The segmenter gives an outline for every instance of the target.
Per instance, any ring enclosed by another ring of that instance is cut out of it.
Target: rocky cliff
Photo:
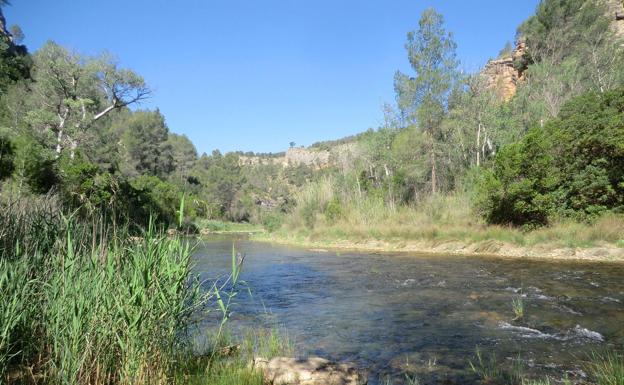
[[[524,41],[520,40],[511,54],[488,62],[480,73],[485,76],[488,86],[496,90],[504,101],[509,101],[516,93],[518,83],[524,79],[524,73],[514,65],[526,52],[527,47]],[[624,5],[622,0],[597,0],[603,1],[607,14],[607,18],[613,21],[611,25],[616,36],[622,39],[624,45]]]
[[[514,63],[524,55],[526,51],[526,45],[523,41],[519,41],[511,54],[498,59],[489,61],[484,68],[481,73],[485,77],[488,87],[495,89],[502,99],[506,101],[510,100],[516,93],[518,82],[524,79],[523,73],[515,67]]]
[[[604,0],[608,12],[607,17],[613,20],[612,27],[615,34],[620,38],[624,38],[624,2],[621,0]]]
[[[355,151],[356,146],[355,143],[347,143],[333,146],[329,150],[324,149],[299,147],[295,148],[289,148],[286,152],[284,156],[262,157],[264,156],[247,156],[243,155],[239,156],[239,165],[244,166],[271,165],[278,165],[284,167],[294,167],[304,165],[313,169],[318,170],[333,166],[344,162],[344,158]]]

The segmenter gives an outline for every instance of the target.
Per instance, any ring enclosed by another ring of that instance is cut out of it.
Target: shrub
[[[555,215],[584,220],[591,220],[606,212],[622,212],[624,208],[624,87],[604,94],[588,93],[570,101],[562,108],[559,118],[548,122],[544,128],[534,128],[519,142],[506,146],[497,154],[492,168],[481,175],[479,191],[476,197],[477,206],[488,223],[521,225],[530,227],[547,224]]]
[[[262,223],[265,229],[270,232],[273,232],[280,228],[282,224],[282,216],[281,216],[277,214],[267,214],[263,219]]]
[[[552,165],[553,158],[549,153],[549,148],[551,144],[540,129],[534,129],[528,133],[522,141],[503,148],[496,156],[492,170],[483,173],[480,182],[480,191],[477,196],[477,205],[489,224],[512,224],[530,227],[547,224],[549,217],[555,209],[555,203],[553,194],[559,181],[558,172]]]
[[[0,180],[9,177],[12,173],[14,169],[14,147],[11,141],[6,137],[0,135]]]
[[[339,220],[342,216],[343,212],[341,203],[338,198],[334,196],[329,202],[325,208],[324,212],[327,222],[332,224]]]

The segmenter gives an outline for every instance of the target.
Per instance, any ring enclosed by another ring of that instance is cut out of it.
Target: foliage
[[[441,124],[446,112],[448,95],[456,75],[457,62],[455,53],[456,45],[451,34],[445,31],[443,17],[433,9],[427,9],[421,16],[418,31],[408,32],[406,47],[411,67],[417,75],[413,78],[400,72],[395,74],[395,89],[397,96],[397,103],[403,117],[408,125],[417,125],[419,129],[418,133],[423,135],[421,148],[428,154],[429,181],[432,194],[437,192],[437,175],[439,144],[442,140]]]
[[[21,45],[17,45],[10,41],[7,36],[0,35],[0,96],[3,96],[11,85],[20,80],[29,78],[32,61],[25,46]]]
[[[261,376],[244,365],[257,349],[270,346],[274,354],[281,352],[281,344],[277,336],[247,338],[249,350],[237,360],[217,354],[220,331],[206,356],[196,354],[190,335],[199,312],[217,311],[222,317],[222,328],[230,313],[229,299],[234,298],[241,262],[233,254],[231,274],[209,283],[199,281],[191,275],[191,246],[188,241],[164,236],[151,225],[138,237],[129,237],[122,227],[112,228],[101,222],[84,223],[58,213],[58,204],[51,199],[38,202],[17,202],[0,210],[0,246],[0,295],[0,382],[28,382],[31,377],[42,383],[67,384],[165,384],[188,383],[189,378],[216,383],[238,383],[261,384]]]
[[[507,146],[498,153],[494,162],[493,169],[484,171],[483,176],[479,184],[481,190],[477,205],[483,213],[488,223],[500,224],[511,223],[515,225],[522,225],[531,226],[547,224],[549,216],[553,213],[555,200],[552,194],[557,186],[558,174],[552,164],[552,156],[547,152],[552,145],[544,136],[542,131],[536,128],[528,133],[521,142]]]
[[[263,219],[262,224],[267,231],[272,232],[276,231],[278,229],[282,226],[282,218],[280,215],[272,214],[267,214]]]
[[[132,113],[119,114],[111,130],[118,139],[116,141],[119,147],[119,165],[121,172],[128,176],[133,177],[140,175],[150,175],[164,178],[171,173],[175,168],[171,146],[168,141],[169,133],[163,116],[157,111],[136,111]]]
[[[340,200],[334,196],[328,203],[324,211],[325,217],[328,223],[335,223],[342,215],[342,208]]]
[[[14,167],[14,153],[15,151],[13,143],[5,136],[0,136],[0,181],[8,177],[13,173]]]
[[[564,106],[558,119],[549,122],[542,128],[534,128],[519,142],[505,147],[497,154],[492,170],[484,171],[480,186],[480,193],[476,203],[489,223],[524,225],[532,226],[548,224],[555,215],[572,217],[585,220],[594,218],[607,211],[621,212],[624,201],[624,116],[624,88],[602,94],[591,92],[572,100]]]
[[[170,224],[177,224],[177,209],[179,205],[182,194],[177,187],[154,176],[148,175],[142,175],[130,181],[130,185],[139,193],[137,205],[141,210],[157,217],[159,221]]]

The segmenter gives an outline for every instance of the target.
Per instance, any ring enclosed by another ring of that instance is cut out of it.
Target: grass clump
[[[0,383],[19,383],[84,385],[151,384],[185,384],[201,378],[204,383],[262,385],[259,376],[243,364],[245,357],[231,358],[216,354],[199,354],[193,349],[191,336],[195,322],[212,309],[222,315],[220,332],[229,316],[229,300],[233,295],[240,271],[239,261],[233,256],[232,275],[207,286],[190,275],[192,247],[187,240],[167,236],[152,224],[137,236],[130,236],[123,228],[106,226],[102,220],[85,221],[64,216],[50,205],[16,205],[0,207],[0,229],[4,230],[0,251]]]
[[[512,298],[512,307],[514,314],[514,321],[520,320],[524,318],[525,313],[524,308],[524,302],[521,294],[519,296]]]
[[[503,377],[503,372],[496,358],[496,355],[493,353],[487,357],[484,357],[480,349],[477,347],[475,351],[475,360],[469,360],[469,365],[473,373],[474,373],[485,382],[493,382]]]
[[[479,347],[477,347],[475,351],[475,360],[469,360],[469,365],[473,373],[479,377],[483,383],[513,385],[522,384],[526,381],[523,362],[519,356],[512,360],[510,367],[504,367],[497,359],[495,353],[492,353],[486,357],[484,356]]]
[[[595,352],[591,354],[587,367],[590,377],[595,381],[597,385],[624,385],[624,354],[620,352],[612,352],[600,353]]]

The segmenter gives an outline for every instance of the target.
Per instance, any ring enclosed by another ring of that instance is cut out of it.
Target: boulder
[[[367,383],[366,377],[358,372],[353,366],[346,364],[337,364],[320,357],[311,357],[304,359],[299,359],[287,357],[277,357],[269,360],[258,357],[253,360],[254,367],[262,371],[266,382],[273,385],[362,385]]]

